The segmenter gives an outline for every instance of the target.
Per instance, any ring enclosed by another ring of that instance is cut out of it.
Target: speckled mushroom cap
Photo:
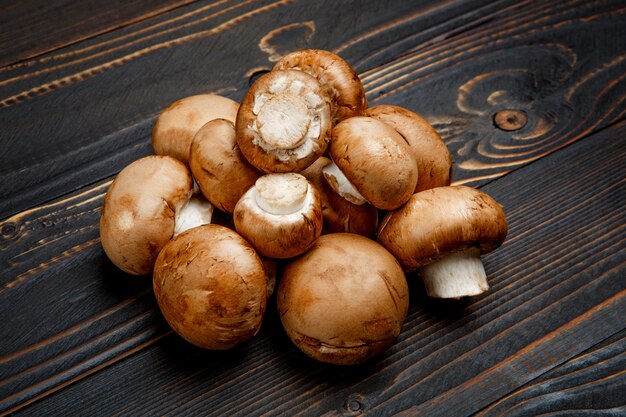
[[[266,281],[262,262],[252,247],[237,233],[225,227],[217,225],[205,225],[188,230],[170,241],[159,254],[154,268],[153,285],[156,300],[166,320],[179,335],[191,343],[203,348],[218,350],[229,349],[249,339],[258,332],[266,306]]]
[[[265,173],[280,172],[297,172],[307,167],[326,151],[330,137],[330,109],[327,98],[318,81],[308,73],[292,70],[270,71],[258,79],[247,92],[242,102],[237,116],[236,129],[237,143],[242,153],[251,164]]]
[[[126,272],[135,275],[141,275],[151,273],[154,263],[160,251],[174,233],[176,215],[187,202],[192,194],[193,186],[191,174],[186,166],[181,162],[168,156],[148,156],[132,163],[123,169],[114,180],[105,197],[100,220],[100,232],[101,242],[105,252],[114,264]]]
[[[377,241],[391,252],[406,269],[414,269],[430,263],[452,253],[476,247],[483,253],[489,252],[500,246],[504,240],[508,230],[505,216],[501,206],[492,198],[486,194],[473,188],[462,186],[440,187],[414,194],[406,204],[397,210],[389,213],[381,223],[377,237]]]
[[[224,119],[216,119],[204,125],[195,136],[190,150],[190,168],[204,196],[215,206],[220,210],[232,213],[236,204],[241,197],[255,182],[263,174],[247,162],[236,144],[235,129],[233,123]]]
[[[390,347],[399,334],[407,313],[409,295],[403,270],[392,255],[376,242],[358,235],[338,233],[321,236],[309,251],[286,265],[278,290],[277,300],[280,317],[287,334],[296,346],[308,355],[320,361],[336,364],[358,364],[377,356]]]
[[[310,166],[299,173],[304,176],[317,188],[320,193],[323,217],[323,227],[326,232],[331,233],[337,233],[342,232],[349,233],[353,233],[365,236],[372,236],[378,227],[378,212],[375,207],[367,203],[360,205],[353,204],[338,194],[332,189],[323,175],[322,169],[332,162],[327,158],[321,157]]]
[[[259,178],[253,187],[248,190],[236,205],[233,215],[236,230],[253,245],[259,253],[267,257],[283,259],[299,255],[309,249],[320,235],[322,230],[322,211],[319,193],[303,176],[295,173],[285,173],[281,174],[269,174]]]
[[[391,126],[403,137],[408,144],[417,163],[418,173],[418,180],[414,192],[417,192],[432,188],[450,185],[452,173],[452,160],[446,145],[439,134],[425,119],[413,112],[400,106],[390,105],[378,105],[364,110],[363,115],[377,119]]]
[[[343,121],[333,128],[331,144],[329,148],[329,153],[333,161],[349,181],[368,202],[379,209],[392,210],[398,207],[408,200],[412,194],[418,179],[417,165],[408,145],[394,129],[384,123],[370,117],[353,117]],[[333,188],[337,191],[337,187],[332,179],[326,176]]]
[[[353,68],[344,60],[335,54],[324,50],[307,49],[293,52],[285,56],[275,64],[274,70],[294,69],[306,72],[317,78],[322,85],[331,101],[331,117],[333,126],[347,118],[359,115],[367,106],[367,102],[364,89],[361,82]]]
[[[196,133],[203,125],[212,120],[222,118],[235,123],[237,112],[239,107],[238,103],[230,99],[213,94],[202,94],[184,98],[173,103],[160,114],[152,130],[152,145],[156,155],[168,155],[188,164],[191,143]]]

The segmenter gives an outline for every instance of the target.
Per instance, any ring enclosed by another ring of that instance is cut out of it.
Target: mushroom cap
[[[450,185],[452,173],[452,160],[446,144],[438,133],[425,119],[413,112],[400,106],[390,105],[378,105],[367,109],[363,112],[364,116],[372,117],[387,124],[396,130],[408,144],[417,163],[418,173],[418,180],[413,193],[437,187]]]
[[[359,115],[368,106],[363,86],[354,69],[344,60],[335,54],[324,50],[307,49],[295,51],[285,56],[277,62],[273,70],[295,69],[306,72],[318,79],[327,93],[325,94],[330,98],[332,126],[347,118]]]
[[[214,206],[223,211],[232,213],[236,204],[243,194],[252,186],[262,173],[248,163],[236,144],[235,128],[233,122],[223,119],[216,119],[207,123],[197,132],[192,143],[189,162],[191,170],[203,194]]]
[[[163,111],[157,119],[152,131],[152,144],[154,151],[157,155],[168,155],[188,164],[191,143],[198,130],[209,121],[220,118],[235,122],[239,104],[231,99],[213,94],[203,94],[187,97],[176,101]]]
[[[279,172],[298,172],[311,164],[326,151],[331,136],[330,109],[327,98],[318,81],[308,73],[292,70],[272,71],[260,77],[251,87],[243,98],[237,117],[236,128],[237,143],[244,156],[252,165],[266,173]]]
[[[417,165],[408,145],[394,129],[384,123],[372,118],[359,116],[346,119],[333,128],[329,153],[332,159],[350,182],[368,202],[379,209],[392,210],[398,207],[408,200],[412,194],[418,179]]]
[[[326,232],[331,233],[337,233],[342,232],[349,233],[353,233],[365,236],[371,236],[376,230],[378,226],[378,212],[376,208],[369,204],[356,205],[350,202],[336,193],[328,183],[323,174],[322,169],[332,162],[327,158],[321,157],[300,173],[308,179],[317,189],[320,193],[323,217],[323,227]]]
[[[192,194],[193,182],[188,168],[181,162],[169,156],[148,156],[135,161],[123,169],[114,180],[105,197],[100,220],[100,237],[105,253],[114,264],[126,272],[135,275],[141,275],[151,273],[154,263],[161,249],[171,238],[174,233],[176,214],[186,203]]]
[[[299,255],[309,249],[320,235],[322,230],[322,211],[319,193],[303,176],[295,173],[268,174],[258,179],[254,187],[250,188],[236,205],[233,216],[236,229],[242,236],[248,240],[261,255],[273,258],[283,259]]]
[[[217,225],[205,225],[188,230],[172,239],[159,254],[154,269],[153,286],[156,299],[165,318],[174,331],[189,342],[203,348],[219,350],[231,348],[249,339],[258,332],[266,306],[266,281],[262,262],[252,247],[237,233],[225,227]]]
[[[399,334],[408,310],[408,288],[402,268],[390,253],[374,241],[355,234],[338,233],[321,236],[307,253],[289,262],[286,266],[279,286],[277,300],[280,317],[287,334],[294,344],[309,356],[320,361],[336,364],[359,364],[382,353],[393,343]]]
[[[508,230],[505,215],[500,205],[492,198],[486,194],[473,188],[462,186],[446,186],[424,191],[414,194],[406,204],[397,210],[389,213],[383,220],[378,232],[377,241],[391,252],[406,269],[414,269],[428,264],[449,254],[475,247],[480,249],[481,253],[489,252],[500,246],[506,237]]]

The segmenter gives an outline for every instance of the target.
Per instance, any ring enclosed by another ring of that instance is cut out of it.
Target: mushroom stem
[[[367,201],[358,191],[341,170],[335,163],[333,160],[331,163],[325,166],[322,170],[324,176],[329,184],[335,192],[350,202],[356,205],[361,205],[366,203]]]
[[[176,213],[175,224],[174,237],[194,227],[211,223],[213,211],[213,207],[201,194],[194,194],[182,208]]]
[[[308,183],[303,176],[295,174],[270,174],[259,178],[256,182],[255,187],[256,193],[255,200],[259,207],[265,212],[276,215],[286,215],[298,212],[306,205],[308,193]]]
[[[443,258],[421,268],[421,272],[428,296],[440,298],[459,298],[467,296],[479,295],[489,289],[485,270],[480,257],[480,250],[477,248],[471,248],[466,250],[448,255]]]

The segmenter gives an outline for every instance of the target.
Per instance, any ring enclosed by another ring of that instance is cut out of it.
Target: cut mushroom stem
[[[353,204],[360,205],[367,203],[367,200],[362,196],[337,165],[333,162],[330,163],[322,169],[323,174],[329,184],[334,191]]]
[[[189,229],[206,224],[210,224],[212,219],[213,211],[213,206],[200,194],[194,194],[183,207],[183,208],[176,213],[175,223],[174,236],[178,235]]]
[[[256,188],[255,201],[262,210],[273,215],[286,215],[298,212],[304,207],[308,194],[308,183],[304,177],[297,175],[267,175],[258,179],[256,183]]]
[[[471,248],[466,250],[450,254],[436,261],[421,268],[421,272],[428,296],[440,298],[459,298],[467,296],[472,296],[481,294],[489,289],[486,273],[480,257],[480,248]]]

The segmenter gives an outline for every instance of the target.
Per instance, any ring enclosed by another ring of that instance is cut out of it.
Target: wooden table
[[[0,248],[0,414],[35,415],[321,415],[395,414],[436,416],[493,415],[535,416],[624,415],[626,411],[626,278],[625,257],[626,189],[626,8],[623,0],[575,1],[444,0],[334,1],[260,0],[238,1],[117,1],[49,2],[29,0],[0,5]],[[281,55],[301,47],[333,50],[352,64],[362,78],[371,104],[387,103],[405,106],[427,117],[445,139],[455,160],[454,183],[479,187],[504,205],[511,231],[503,247],[483,258],[492,288],[487,294],[458,302],[427,299],[418,276],[409,275],[411,300],[408,317],[398,341],[383,357],[358,367],[336,367],[314,362],[296,350],[282,331],[272,298],[261,333],[246,345],[228,352],[202,351],[184,342],[169,329],[155,304],[150,279],[125,276],[105,258],[99,240],[98,223],[103,196],[115,175],[131,161],[151,153],[150,134],[156,115],[175,99],[210,91],[240,100],[252,78],[269,69]]]

